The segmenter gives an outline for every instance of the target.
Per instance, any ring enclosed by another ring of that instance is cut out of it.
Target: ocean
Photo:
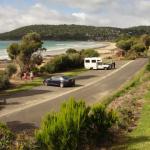
[[[92,48],[96,48],[105,46],[107,44],[103,43],[90,41],[42,41],[44,42],[43,47],[47,49],[46,52],[43,52],[43,55],[54,55],[64,53],[67,49],[72,48],[79,50],[83,49]],[[17,41],[0,41],[0,59],[9,59],[7,52],[7,49],[9,45],[15,42],[19,42]]]

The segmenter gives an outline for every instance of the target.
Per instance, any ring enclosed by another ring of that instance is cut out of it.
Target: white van
[[[85,58],[84,61],[84,67],[87,69],[92,69],[96,70],[99,69],[103,69],[107,70],[115,68],[115,62],[109,63],[104,63],[102,62],[102,58],[98,57],[91,57],[89,58]]]
[[[87,57],[89,58],[85,58],[84,61],[84,67],[87,69],[98,69],[98,64],[101,63],[102,63],[102,58],[100,57]]]

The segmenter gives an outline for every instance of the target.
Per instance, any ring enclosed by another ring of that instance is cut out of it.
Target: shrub
[[[8,88],[10,84],[8,76],[5,74],[1,74],[0,77],[0,90],[4,90]]]
[[[137,58],[138,57],[138,53],[134,50],[131,50],[127,52],[126,57],[127,58],[133,60]]]
[[[67,54],[71,54],[78,53],[78,51],[74,49],[71,48],[67,50],[66,53]]]
[[[49,73],[51,73],[63,71],[68,70],[69,67],[70,69],[70,65],[71,63],[69,58],[68,55],[59,55],[61,56],[57,56],[55,57],[51,60],[44,66],[46,71]]]
[[[84,63],[83,59],[79,53],[73,53],[75,54],[71,54],[69,55],[70,63],[70,67],[73,68],[78,68],[83,66],[84,64]]]
[[[73,53],[71,54],[66,54],[58,56],[56,56],[51,60],[44,66],[40,69],[43,73],[45,71],[49,73],[53,73],[57,72],[64,71],[74,68],[81,68],[79,67],[83,66],[83,59],[79,53]]]
[[[76,102],[72,99],[67,103],[63,104],[60,110],[60,112],[56,113],[53,112],[46,116],[42,124],[41,128],[36,134],[36,136],[37,140],[41,147],[42,148],[58,150],[74,150],[78,149],[79,146],[83,140],[84,136],[82,136],[84,132],[86,132],[87,123],[89,108],[87,107],[86,106],[84,102],[80,101],[81,102]]]
[[[10,149],[10,148],[12,144],[14,139],[14,134],[6,127],[7,126],[1,123],[0,124],[0,149],[2,150],[6,150]]]
[[[145,45],[142,43],[138,43],[134,45],[133,45],[131,49],[136,51],[138,54],[143,53],[146,49]]]
[[[114,110],[107,111],[105,106],[101,105],[102,104],[98,104],[94,106],[91,109],[90,116],[91,124],[93,124],[92,127],[93,128],[92,132],[97,134],[98,133],[100,135],[104,135],[104,133],[106,133],[111,126],[112,128],[112,124],[113,125],[118,121],[118,117],[116,113],[117,112],[112,111]]]
[[[121,49],[125,50],[126,51],[130,50],[132,45],[133,45],[133,41],[131,40],[122,40],[118,42],[117,42],[116,46]]]
[[[41,70],[37,67],[34,67],[30,70],[32,71],[34,75],[38,75],[38,74],[40,71]]]
[[[149,57],[149,62],[147,66],[146,65],[146,70],[149,71],[150,71],[150,59]]]
[[[60,111],[58,112],[53,112],[47,115],[44,119],[42,123],[41,127],[39,131],[37,131],[36,136],[37,141],[41,148],[42,149],[63,150],[72,150],[83,149],[86,145],[90,144],[93,139],[98,137],[107,132],[110,127],[116,123],[118,119],[116,114],[113,110],[107,112],[105,107],[101,105],[97,105],[92,108],[86,106],[84,102],[82,101],[77,102],[73,99],[70,99],[68,103],[64,103],[61,107]]]
[[[99,55],[99,54],[96,50],[92,49],[86,49],[88,50],[83,50],[80,52],[83,58],[88,57],[98,57]]]
[[[15,65],[11,64],[10,63],[7,67],[5,72],[8,76],[9,77],[10,77],[17,72],[17,67]]]

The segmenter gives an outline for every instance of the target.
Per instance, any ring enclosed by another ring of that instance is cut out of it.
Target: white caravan
[[[100,57],[87,57],[89,58],[85,58],[84,61],[84,67],[87,69],[97,69],[97,65],[98,63],[102,63],[102,58]]]
[[[114,63],[109,64],[105,63],[102,62],[102,58],[98,57],[88,57],[90,58],[85,58],[84,61],[84,67],[87,69],[92,69],[96,70],[99,69],[103,69],[107,70],[110,69],[115,68],[114,64],[115,65]]]

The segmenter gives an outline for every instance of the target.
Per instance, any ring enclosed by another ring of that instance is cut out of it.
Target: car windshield
[[[61,77],[66,80],[68,80],[70,78],[66,76]]]

